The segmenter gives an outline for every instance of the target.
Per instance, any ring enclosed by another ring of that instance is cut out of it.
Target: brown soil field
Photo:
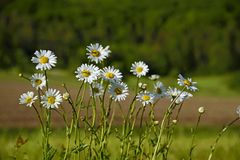
[[[221,126],[227,123],[233,119],[237,116],[235,111],[237,106],[240,104],[240,97],[231,98],[217,97],[197,97],[187,100],[184,105],[180,114],[179,123],[183,125],[191,125],[195,123],[197,119],[198,113],[198,107],[203,106],[205,107],[206,111],[201,120],[201,125],[212,125]],[[28,128],[35,127],[39,125],[36,114],[32,108],[22,106],[18,104],[19,102],[18,100],[20,95],[24,92],[32,90],[32,88],[29,84],[25,83],[11,82],[5,82],[0,84],[0,101],[1,99],[0,107],[0,128]],[[169,99],[164,99],[159,102],[155,108],[155,112],[156,120],[161,120],[162,115],[169,103]],[[119,125],[122,121],[121,114],[118,106],[114,106],[116,109],[114,123]],[[54,126],[63,126],[63,120],[57,114],[53,114],[53,122]],[[124,110],[127,110],[128,104],[131,97],[127,101],[122,104]],[[76,90],[74,86],[71,86],[70,90],[73,95],[76,94]],[[148,109],[143,117],[147,118],[148,114]],[[60,87],[56,87],[62,91],[64,90]],[[65,108],[71,108],[68,104]],[[71,110],[67,109],[69,112]]]

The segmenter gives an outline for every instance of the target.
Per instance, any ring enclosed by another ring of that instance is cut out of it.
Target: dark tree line
[[[28,70],[30,64],[29,60],[36,49],[49,49],[55,52],[59,59],[58,67],[68,69],[72,69],[85,61],[83,54],[85,54],[85,46],[89,44],[98,42],[104,45],[109,45],[112,51],[111,58],[106,63],[119,66],[123,72],[127,72],[131,63],[138,60],[143,60],[150,64],[153,73],[170,74],[180,72],[186,72],[206,74],[211,73],[223,73],[240,69],[240,1],[236,0],[203,0],[199,1],[187,0],[153,0],[149,1],[115,0],[44,0],[40,1],[32,0],[2,0],[0,3],[0,68],[5,69],[18,66],[23,70]]]

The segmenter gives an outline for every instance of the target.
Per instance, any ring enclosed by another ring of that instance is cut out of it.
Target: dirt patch
[[[183,107],[182,111],[180,115],[180,123],[187,125],[190,125],[196,122],[198,113],[197,110],[199,106],[205,106],[206,112],[203,116],[201,124],[206,125],[217,125],[221,126],[225,124],[231,120],[236,116],[235,110],[236,106],[240,104],[240,98],[226,98],[204,97],[194,97],[194,98],[187,100]],[[18,104],[18,99],[20,95],[24,92],[32,90],[32,87],[27,83],[5,82],[7,83],[0,84],[0,101],[1,99],[0,108],[0,127],[4,128],[9,127],[35,127],[39,125],[35,112],[32,108],[25,107]],[[155,108],[156,120],[161,120],[162,114],[166,109],[166,107],[169,103],[168,99],[162,99]],[[54,114],[53,115],[54,126],[63,126],[63,121],[58,115]],[[119,125],[122,121],[120,111],[118,106],[114,106],[116,109],[116,117],[114,123]],[[124,112],[126,113],[129,101],[122,103]],[[76,94],[78,86],[71,86],[71,93]],[[146,120],[148,114],[148,109],[144,116]],[[60,87],[57,88],[62,91],[64,90]],[[71,109],[66,109],[69,111]]]

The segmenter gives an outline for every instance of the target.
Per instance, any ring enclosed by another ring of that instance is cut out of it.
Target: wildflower
[[[152,104],[154,100],[154,98],[155,98],[153,94],[147,91],[143,91],[145,92],[141,92],[136,96],[138,97],[136,97],[138,101],[142,102],[142,105],[145,106],[149,104]]]
[[[32,75],[31,79],[31,83],[33,87],[37,89],[37,90],[40,89],[42,90],[44,86],[45,88],[46,84],[46,79],[44,75],[45,74],[41,74],[35,73],[37,74]]]
[[[205,108],[203,107],[199,107],[198,110],[199,113],[202,114],[205,112]]]
[[[182,92],[176,88],[173,88],[173,90],[170,86],[166,93],[167,94],[170,99],[171,97],[171,101],[174,101],[175,99],[175,104],[179,104],[183,102],[184,100],[193,96],[193,95],[187,92]]]
[[[240,107],[239,105],[236,109],[236,112],[240,118]]]
[[[79,81],[83,81],[89,83],[90,85],[93,81],[97,80],[100,73],[99,68],[92,64],[90,65],[86,64],[82,64],[81,66],[77,68],[77,71],[75,71],[76,75],[77,73],[76,78],[78,78]]]
[[[197,83],[198,82],[193,82],[191,78],[184,78],[180,73],[178,76],[178,84],[181,86],[186,86],[187,89],[194,92],[198,90],[199,89],[195,86]]]
[[[173,120],[172,121],[173,124],[177,124],[177,120],[175,119]]]
[[[45,93],[45,95],[41,96],[41,103],[43,106],[44,107],[48,109],[53,108],[58,108],[58,107],[62,101],[62,97],[60,93],[60,92],[55,89],[48,89]]]
[[[164,86],[162,82],[158,81],[158,82],[154,84],[155,96],[157,98],[161,98],[165,96],[166,94],[166,88]]]
[[[28,93],[24,93],[20,96],[19,101],[20,101],[19,104],[24,104],[29,107],[31,107],[37,98],[37,96],[34,96],[34,92],[26,92]]]
[[[89,52],[87,54],[89,59],[93,62],[93,61],[97,63],[103,61],[103,59],[104,59],[110,55],[108,54],[112,51],[109,50],[109,46],[106,46],[104,49],[101,44],[95,43],[97,44],[89,44],[91,45],[87,46],[86,50]]]
[[[139,78],[142,76],[145,76],[149,70],[148,65],[147,66],[144,62],[140,61],[138,62],[136,62],[132,64],[130,72],[131,72]]]
[[[111,82],[117,82],[121,81],[122,75],[122,74],[119,70],[114,68],[112,65],[112,67],[108,66],[110,67],[104,67],[101,72],[101,76],[102,74],[103,79],[107,80]]]
[[[63,98],[64,100],[68,100],[70,96],[68,92],[64,92],[66,93],[63,93]]]
[[[48,50],[39,50],[41,51],[37,51],[34,53],[36,56],[37,57],[32,57],[31,61],[34,63],[37,63],[36,69],[39,70],[37,69],[44,70],[49,70],[53,67],[54,67],[57,62],[57,58],[52,51]]]
[[[110,95],[111,93],[112,99],[114,99],[116,101],[120,101],[125,100],[128,94],[128,89],[127,84],[126,84],[122,82],[114,82],[116,83],[111,83],[109,90]]]
[[[98,83],[93,83],[92,86],[91,92],[91,96],[94,96],[95,97],[103,95],[104,90],[102,84]]]
[[[159,79],[161,77],[159,75],[155,74],[154,74],[150,76],[149,79],[155,81]]]

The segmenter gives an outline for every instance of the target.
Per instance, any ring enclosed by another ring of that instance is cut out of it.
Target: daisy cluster
[[[23,77],[30,81],[31,84],[33,88],[35,88],[38,94],[36,97],[33,91],[29,91],[25,93],[22,94],[19,99],[20,103],[29,107],[32,107],[38,98],[42,106],[48,109],[53,108],[58,108],[62,101],[62,96],[58,90],[50,88],[47,87],[47,81],[46,74],[45,74],[47,70],[51,70],[55,66],[57,62],[57,58],[53,52],[49,50],[39,50],[41,51],[37,51],[33,54],[36,56],[31,58],[33,59],[31,59],[33,63],[36,63],[36,70],[41,70],[39,71],[43,73],[34,73],[30,78],[26,77]],[[21,78],[22,77],[24,75],[20,74]]]

